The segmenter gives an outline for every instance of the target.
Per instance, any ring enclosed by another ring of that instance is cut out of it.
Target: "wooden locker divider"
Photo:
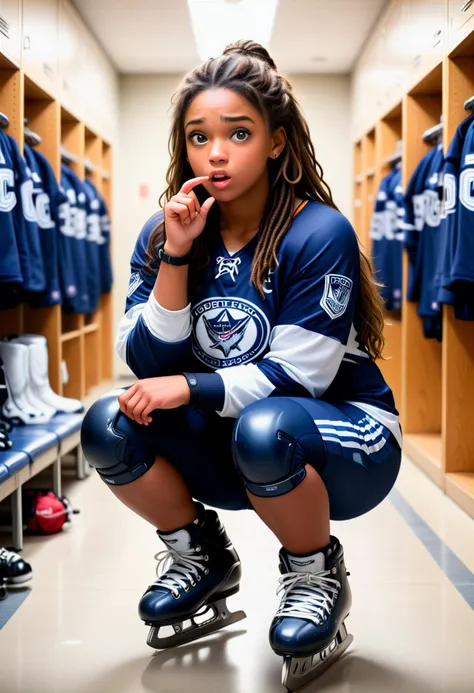
[[[100,370],[99,347],[99,332],[96,325],[89,325],[84,328],[85,332],[85,378],[86,392],[99,383],[101,378]]]
[[[24,114],[28,121],[28,127],[43,139],[36,149],[47,158],[57,178],[60,171],[60,154],[59,150],[60,134],[60,109],[59,102],[55,100],[25,76],[24,81]],[[56,392],[60,393],[62,388],[61,369],[62,352],[61,345],[61,305],[56,305],[43,308],[31,308],[25,303],[24,307],[23,330],[28,333],[41,334],[47,338],[48,347],[49,377],[51,385]]]
[[[400,313],[396,311],[385,311],[385,325],[384,334],[385,338],[384,359],[380,359],[378,364],[386,380],[392,389],[397,407],[400,411],[401,405],[401,358],[402,326]],[[377,123],[375,134],[375,165],[374,188],[376,196],[382,180],[391,171],[391,166],[386,163],[387,158],[396,152],[398,143],[402,138],[402,107],[400,103],[383,119]]]
[[[84,338],[80,330],[75,333],[69,332],[63,336],[68,338],[63,340],[62,345],[62,356],[67,368],[68,380],[63,386],[63,395],[67,397],[78,398],[78,393],[82,393],[83,398],[85,391],[85,373],[83,352],[84,350],[83,344]]]
[[[443,325],[443,379],[442,383],[443,399],[443,431],[442,448],[443,466],[446,473],[446,493],[470,514],[474,517],[474,435],[472,394],[474,390],[474,322],[456,320],[452,306],[445,306]],[[463,108],[464,102],[474,95],[474,34],[473,33],[444,61],[444,86],[445,146],[449,145],[458,125],[469,115]]]
[[[369,236],[370,230],[370,221],[373,208],[373,200],[369,199],[373,189],[373,176],[375,172],[375,130],[371,130],[362,140],[361,147],[362,177],[361,194],[362,203],[361,214],[361,234],[359,238],[363,248],[367,251],[370,246],[370,240]]]
[[[0,110],[10,119],[6,134],[14,138],[22,149],[23,146],[23,115],[24,111],[23,88],[23,79],[20,70],[4,56],[0,55]],[[9,335],[23,332],[23,306],[20,305],[11,309],[0,311],[0,337],[5,337]]]
[[[362,142],[360,141],[355,144],[354,159],[354,200],[353,225],[357,235],[362,243],[362,190],[363,184],[362,161]]]
[[[85,315],[85,354],[86,360],[92,357],[94,360],[94,364],[86,364],[86,388],[91,387],[99,382],[102,377],[102,312],[101,301],[93,315]],[[85,130],[85,177],[90,179],[100,194],[102,189],[102,140],[92,131],[86,127]],[[92,164],[93,170],[89,172],[87,164]],[[94,338],[90,337],[92,332],[96,333]]]
[[[404,443],[407,454],[440,486],[445,486],[441,460],[441,375],[442,371],[441,344],[432,339],[424,339],[422,319],[417,315],[417,304],[407,301],[408,262],[406,252],[404,258],[402,342],[402,426],[405,434]],[[442,64],[433,69],[403,100],[403,185],[405,189],[418,163],[432,146],[425,143],[422,138],[424,131],[440,122],[442,111]]]
[[[102,328],[101,332],[102,366],[102,379],[108,379],[112,378],[113,348],[113,304],[111,291],[101,296],[101,312]],[[106,142],[102,142],[102,194],[108,209],[109,217],[112,221],[112,168],[113,166],[111,146]],[[111,240],[111,253],[112,251],[112,238]]]
[[[62,309],[62,333],[61,338],[63,346],[63,356],[69,375],[69,381],[63,385],[63,395],[80,399],[86,395],[85,376],[85,343],[83,331],[84,323],[84,314],[68,312]],[[78,160],[68,163],[68,167],[82,180],[84,176],[85,130],[84,123],[79,121],[65,109],[61,107],[61,145],[67,152]],[[71,358],[73,349],[77,349],[77,362],[71,369]],[[78,362],[81,368],[77,368]]]

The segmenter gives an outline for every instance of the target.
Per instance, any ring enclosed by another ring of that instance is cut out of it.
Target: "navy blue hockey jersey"
[[[88,291],[86,241],[87,232],[86,209],[86,197],[83,184],[76,174],[68,166],[62,165],[61,170],[61,187],[65,191],[69,204],[62,206],[60,211],[62,227],[62,233],[68,238],[73,239],[74,244],[72,254],[74,266],[73,272],[77,289],[76,299],[70,301],[73,311],[86,314],[90,313],[90,301]]]
[[[168,375],[187,371],[195,372],[204,391],[203,404],[225,417],[236,417],[244,407],[259,399],[269,396],[310,396],[332,402],[351,402],[388,427],[401,442],[401,435],[392,394],[375,363],[358,343],[356,309],[360,275],[359,249],[356,236],[350,224],[339,212],[316,202],[309,202],[296,216],[278,251],[278,265],[264,283],[265,300],[249,281],[258,235],[236,253],[230,255],[218,234],[211,249],[211,261],[205,271],[200,290],[190,297],[190,305],[179,311],[168,311],[158,304],[152,292],[156,277],[146,270],[146,249],[150,233],[162,217],[162,212],[149,220],[138,238],[131,262],[131,275],[125,313],[118,328],[117,351],[139,378]]]
[[[46,284],[44,292],[34,299],[35,306],[45,306],[61,303],[61,297],[59,275],[59,258],[57,232],[56,224],[51,212],[51,205],[48,193],[43,183],[42,175],[37,158],[38,153],[25,144],[24,149],[25,160],[33,182],[33,197],[42,253]]]
[[[455,314],[457,318],[474,320],[474,120],[471,116],[468,120],[469,124],[464,126],[465,135],[458,170],[458,188],[456,200],[455,214],[453,218],[454,223],[451,229],[452,236],[450,249],[452,253],[449,274],[449,279],[444,285],[454,293]]]
[[[409,289],[408,300],[418,301],[417,314],[423,318],[425,337],[441,339],[441,309],[437,299],[438,291],[435,281],[440,241],[440,209],[439,180],[444,160],[443,147],[439,144],[424,157],[415,171],[407,188],[405,199],[406,210],[405,217],[406,232],[405,243],[409,253],[410,263]]]
[[[399,310],[401,306],[402,268],[402,250],[403,232],[402,225],[404,213],[400,168],[396,167],[382,180],[377,196],[371,223],[370,237],[372,241],[371,253],[377,281],[382,284],[381,293],[385,306],[387,310]]]
[[[74,239],[71,238],[70,225],[68,221],[70,215],[66,208],[69,204],[66,193],[59,185],[49,161],[39,151],[33,150],[38,173],[43,187],[42,205],[49,206],[49,215],[55,226],[55,240],[57,247],[57,251],[59,283],[59,288],[62,298],[62,303],[65,308],[70,308],[78,293],[77,288],[73,260],[73,245]],[[36,204],[39,223],[41,213]]]
[[[100,233],[98,236],[99,252],[100,274],[100,280],[101,292],[105,293],[111,290],[113,282],[113,275],[110,251],[110,245],[111,227],[109,214],[107,205],[104,199],[98,192],[91,180],[85,181],[99,201],[99,211]]]
[[[15,187],[15,179],[8,140],[4,132],[0,128],[0,177],[2,181],[0,188],[0,282],[22,283],[23,279],[14,222],[13,211],[18,202]]]
[[[8,145],[15,178],[15,189],[18,203],[13,209],[15,228],[23,278],[23,290],[30,292],[43,292],[46,286],[45,271],[33,195],[34,186],[32,178],[25,161],[21,154],[18,144],[12,137],[7,136]]]
[[[96,189],[91,185],[90,181],[86,179],[84,183],[84,190],[86,197],[86,229],[87,227],[86,242],[87,272],[87,281],[89,301],[89,307],[88,312],[92,313],[96,311],[99,302],[101,290],[100,246],[102,242],[100,218],[100,203]]]

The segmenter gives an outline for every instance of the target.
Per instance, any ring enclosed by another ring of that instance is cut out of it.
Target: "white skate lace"
[[[301,573],[289,572],[278,579],[280,584],[277,590],[277,595],[283,594],[280,606],[275,617],[290,617],[307,619],[319,626],[330,614],[341,586],[339,581],[325,576],[330,575],[330,570],[315,574],[311,573]]]
[[[11,565],[21,559],[19,555],[4,548],[0,548],[0,562],[3,562],[10,566]]]
[[[178,587],[182,587],[187,592],[189,589],[188,585],[194,586],[196,582],[201,580],[200,570],[207,573],[208,569],[203,564],[208,560],[208,556],[196,555],[197,552],[202,551],[199,545],[196,549],[180,550],[179,552],[171,548],[161,551],[154,556],[158,562],[156,572],[158,579],[154,582],[154,586],[164,587],[170,590],[175,597],[179,597]]]

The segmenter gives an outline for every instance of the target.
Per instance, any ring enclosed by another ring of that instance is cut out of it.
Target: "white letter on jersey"
[[[51,217],[50,204],[49,196],[45,193],[40,193],[36,198],[36,210],[38,223],[39,227],[43,229],[47,229],[54,228],[55,225]]]
[[[24,216],[27,221],[33,222],[37,221],[35,205],[33,200],[34,188],[32,180],[28,180],[21,184],[21,189],[22,207]]]
[[[456,183],[457,185],[456,177],[452,174],[445,174],[443,177],[443,204],[442,202],[443,215],[442,213],[443,218],[449,214],[454,213],[456,204]]]
[[[470,211],[474,211],[474,169],[468,169],[463,171],[460,177],[459,184],[459,195],[461,203]]]
[[[16,201],[16,196],[14,192],[8,190],[8,186],[14,187],[14,178],[13,171],[9,169],[0,169],[0,211],[9,212],[15,207]]]
[[[437,191],[432,190],[425,190],[426,206],[426,218],[425,220],[427,225],[435,228],[439,226],[440,222],[440,202]]]
[[[100,216],[96,213],[92,213],[87,216],[87,232],[88,230],[87,239],[88,241],[97,243],[98,245],[102,245],[105,241],[101,235]]]
[[[75,237],[75,228],[74,228],[71,210],[69,203],[64,203],[59,206],[59,217],[61,221],[60,228],[61,233],[68,237]]]

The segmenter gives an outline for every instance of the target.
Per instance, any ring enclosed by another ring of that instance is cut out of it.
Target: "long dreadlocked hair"
[[[323,171],[316,158],[308,126],[288,81],[278,73],[276,65],[264,47],[252,41],[238,41],[227,46],[221,57],[209,59],[186,76],[172,100],[174,106],[169,146],[170,162],[166,176],[167,188],[160,198],[160,206],[164,206],[194,174],[187,159],[184,120],[188,108],[195,97],[204,90],[222,88],[231,90],[241,95],[263,115],[271,132],[282,126],[287,136],[285,148],[277,160],[269,160],[270,194],[259,228],[259,236],[252,267],[251,280],[263,297],[263,284],[268,275],[278,265],[277,254],[280,245],[292,222],[296,198],[314,200],[336,209],[330,189],[323,178]],[[362,344],[373,358],[380,358],[384,345],[383,328],[384,322],[378,286],[375,282],[368,258],[360,248],[360,278],[357,310],[359,318],[358,333]],[[210,241],[219,229],[219,208],[215,203],[208,214],[205,228],[193,244],[188,285],[191,292],[198,284],[200,274],[210,261]],[[158,247],[167,238],[163,221],[151,233],[148,246],[148,269],[154,271]],[[202,185],[195,192],[201,204],[208,196]]]

